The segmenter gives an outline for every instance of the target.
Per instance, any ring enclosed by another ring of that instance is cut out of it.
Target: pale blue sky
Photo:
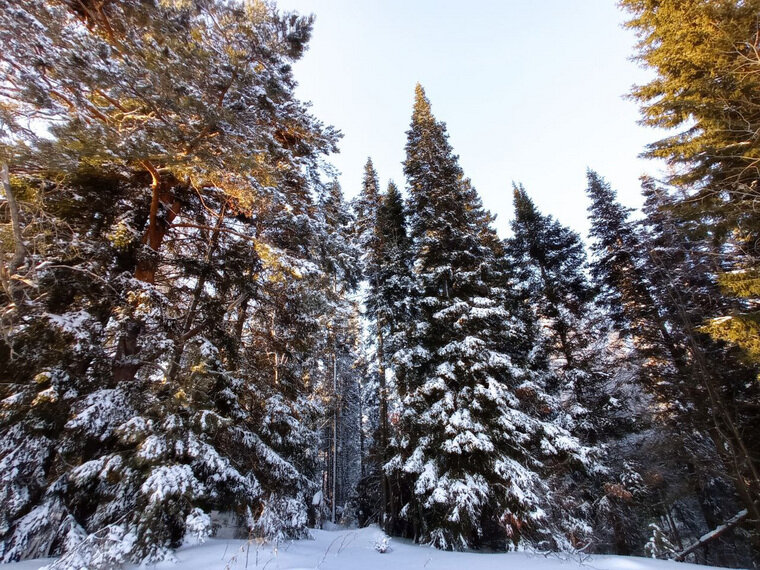
[[[618,189],[623,203],[639,206],[639,176],[645,172],[657,174],[656,164],[636,158],[646,144],[661,135],[638,125],[638,105],[623,98],[633,83],[645,81],[648,73],[629,60],[636,37],[620,27],[625,18],[613,0],[469,0],[278,0],[278,7],[317,15],[310,49],[295,68],[299,97],[313,102],[314,115],[345,133],[332,163],[341,171],[340,182],[347,197],[357,193],[367,155],[372,157],[383,187],[391,177],[402,188],[405,135],[410,120],[414,86],[419,81],[424,86],[436,117],[447,123],[451,141],[466,175],[472,179],[487,208],[498,214],[497,229],[505,237],[511,212],[511,182],[522,182],[541,210],[586,234],[585,172],[587,165],[601,173]]]

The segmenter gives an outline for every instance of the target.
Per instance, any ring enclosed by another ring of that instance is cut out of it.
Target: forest
[[[588,169],[586,188],[568,189],[589,201],[587,238],[540,210],[523,184],[514,183],[511,234],[500,238],[422,85],[409,86],[411,118],[406,134],[404,182],[383,186],[371,158],[347,200],[329,162],[340,141],[339,127],[326,126],[297,95],[293,65],[307,49],[315,20],[257,0],[0,0],[0,563],[55,556],[59,570],[101,569],[166,560],[190,536],[202,541],[230,523],[242,539],[295,540],[328,523],[354,527],[376,524],[387,534],[445,550],[576,552],[642,556],[728,567],[758,567],[760,555],[760,0],[620,0],[638,42],[634,57],[653,77],[628,95],[640,105],[642,123],[671,133],[643,151],[668,163],[668,177],[641,177],[642,212],[623,206],[603,172]]]

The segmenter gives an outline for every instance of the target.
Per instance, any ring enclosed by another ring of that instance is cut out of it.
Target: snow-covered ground
[[[313,540],[291,541],[277,545],[271,543],[261,544],[240,540],[210,539],[203,544],[185,546],[176,551],[176,562],[164,562],[147,568],[181,570],[298,570],[302,569],[325,570],[395,570],[416,569],[439,570],[576,570],[704,570],[709,567],[632,557],[612,556],[575,557],[568,555],[548,555],[519,552],[493,554],[446,552],[414,544],[408,540],[391,539],[385,553],[378,552],[375,547],[384,535],[377,527],[359,529],[311,530]],[[0,570],[35,570],[52,560],[31,560],[13,564],[0,565]]]

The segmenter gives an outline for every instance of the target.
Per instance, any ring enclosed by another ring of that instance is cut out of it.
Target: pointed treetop
[[[372,160],[369,156],[364,168],[364,172],[362,184],[362,190],[359,199],[361,201],[368,202],[363,205],[371,210],[376,208],[379,194],[380,192],[377,172],[374,167]]]
[[[401,195],[399,190],[397,186],[393,180],[389,180],[387,188],[387,196],[394,196],[398,195],[400,197]]]
[[[388,184],[386,192],[383,197],[383,204],[382,209],[384,215],[398,218],[403,227],[405,214],[404,209],[404,200],[396,184],[391,180]]]
[[[632,209],[621,204],[617,199],[617,192],[614,190],[606,179],[590,168],[587,171],[588,186],[586,190],[587,195],[591,199],[591,203],[588,209],[592,223],[592,228],[591,235],[594,235],[595,227],[604,219],[609,220],[613,225],[618,226],[625,223],[631,215]]]
[[[413,122],[426,122],[434,120],[432,115],[430,101],[426,96],[425,91],[421,84],[417,82],[415,89],[415,99],[413,111]]]
[[[391,253],[393,250],[404,249],[407,244],[405,207],[403,198],[394,181],[389,181],[387,189],[382,198],[383,200],[379,213],[379,221],[385,242],[387,253]]]
[[[535,215],[537,212],[535,205],[522,184],[513,183],[513,202],[515,209],[517,215]]]
[[[342,203],[344,199],[342,188],[337,178],[333,178],[327,185],[327,197],[337,203]]]

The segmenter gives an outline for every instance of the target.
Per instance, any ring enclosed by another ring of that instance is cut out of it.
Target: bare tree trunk
[[[14,283],[13,277],[24,262],[28,254],[28,249],[24,241],[21,228],[19,207],[11,186],[10,181],[8,164],[3,161],[0,173],[2,184],[7,200],[11,221],[12,230],[14,241],[14,255],[9,264],[7,270],[7,275],[2,276],[12,300],[17,303],[21,300],[21,291]]]
[[[379,454],[381,489],[381,503],[380,524],[382,528],[386,528],[389,511],[390,491],[388,478],[384,470],[384,466],[388,459],[387,455],[388,445],[388,401],[386,381],[386,373],[384,363],[384,347],[381,323],[377,323],[377,353],[378,373],[379,395]]]
[[[238,308],[238,314],[236,323],[235,328],[235,333],[236,345],[240,346],[242,342],[243,331],[247,314],[247,310],[249,302],[249,299],[246,297],[240,304]]]
[[[332,493],[331,516],[331,522],[335,524],[336,520],[337,486],[337,468],[338,446],[338,410],[337,379],[337,349],[335,339],[333,339],[333,390],[336,400],[333,415],[333,423],[332,476]]]

